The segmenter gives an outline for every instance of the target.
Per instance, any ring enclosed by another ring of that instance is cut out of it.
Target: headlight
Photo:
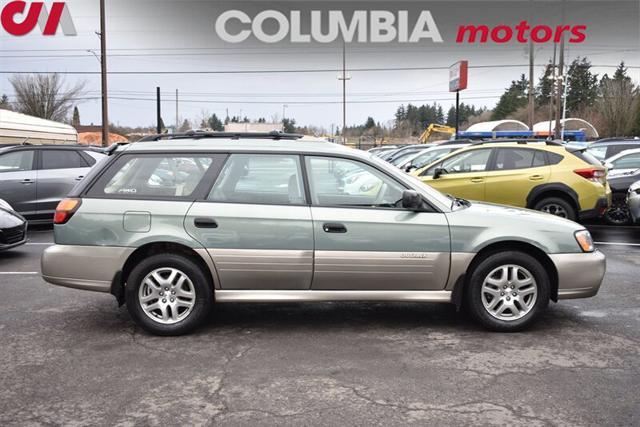
[[[577,242],[583,251],[584,252],[592,252],[595,250],[592,238],[588,230],[582,230],[575,232],[575,238]]]
[[[0,200],[0,208],[3,208],[9,210],[13,210],[11,206],[5,201],[1,199]]]

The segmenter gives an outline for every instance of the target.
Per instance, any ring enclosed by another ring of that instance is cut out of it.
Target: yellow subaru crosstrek
[[[610,204],[611,191],[606,180],[606,169],[600,162],[582,149],[569,149],[559,143],[520,141],[516,142],[479,142],[454,152],[419,170],[411,173],[427,184],[443,192],[461,198],[529,208],[553,214],[573,220],[591,218],[601,216]]]

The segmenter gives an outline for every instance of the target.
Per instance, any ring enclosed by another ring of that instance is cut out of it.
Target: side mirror
[[[442,175],[446,173],[446,170],[442,168],[437,168],[434,170],[433,179],[437,179],[441,177]]]
[[[417,167],[413,165],[408,165],[407,167],[406,165],[405,172],[408,173],[409,173],[417,169]]]
[[[608,162],[604,162],[604,167],[608,170],[614,169],[614,165],[612,163]]]
[[[418,211],[422,209],[422,198],[419,193],[413,190],[404,190],[402,194],[402,207],[406,209],[414,211]]]

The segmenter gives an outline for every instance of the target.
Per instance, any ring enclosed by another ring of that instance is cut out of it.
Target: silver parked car
[[[67,194],[89,171],[98,161],[106,157],[106,155],[94,149],[84,146],[38,145],[0,146],[0,198],[5,200],[12,205],[15,210],[31,222],[51,222],[56,206]]]
[[[640,223],[640,181],[637,181],[630,186],[628,191],[627,198],[627,203],[630,214],[634,223],[636,224]]]
[[[597,293],[605,272],[605,256],[594,248],[589,232],[574,222],[539,212],[447,197],[371,154],[321,141],[298,140],[298,136],[283,134],[210,134],[163,137],[168,140],[137,143],[117,149],[60,203],[55,215],[55,245],[46,249],[42,258],[42,277],[52,284],[113,294],[120,303],[125,303],[133,319],[149,332],[165,335],[184,334],[203,322],[214,303],[317,301],[410,301],[464,304],[478,322],[492,330],[513,331],[528,327],[552,300],[589,297]],[[345,184],[356,175],[360,185]]]

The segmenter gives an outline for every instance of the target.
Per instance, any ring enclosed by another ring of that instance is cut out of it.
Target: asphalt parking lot
[[[640,228],[591,226],[594,237],[608,257],[608,270],[601,291],[595,298],[554,303],[532,330],[515,334],[490,333],[480,329],[448,305],[395,303],[253,304],[218,306],[207,326],[189,336],[162,338],[148,335],[134,325],[124,307],[119,308],[112,296],[46,285],[38,275],[40,252],[53,241],[50,229],[32,230],[30,244],[0,255],[0,358],[4,364],[0,377],[0,425],[181,425],[204,424],[252,425],[404,425],[640,425]]]

